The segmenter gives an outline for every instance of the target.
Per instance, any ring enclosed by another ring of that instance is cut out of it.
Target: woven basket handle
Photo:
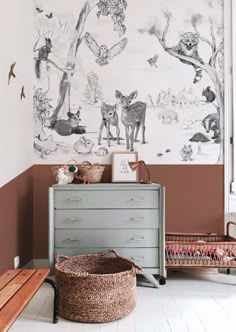
[[[67,165],[71,163],[73,163],[73,165],[76,165],[77,164],[77,160],[76,159],[72,159],[68,161],[67,164]]]
[[[114,249],[107,249],[107,251],[106,249],[103,253],[99,254],[104,256],[110,253],[114,253],[116,257],[118,257],[124,259],[132,264],[132,270],[134,273],[135,274],[143,274],[143,269],[138,265],[131,260],[119,255],[119,253]]]
[[[55,259],[56,263],[61,263],[66,260],[70,258],[70,256],[61,255],[57,255]]]
[[[90,166],[90,168],[97,166],[97,168],[100,168],[101,165],[98,163],[91,164],[89,161],[83,161],[82,164],[82,166]]]
[[[132,269],[135,274],[143,274],[144,271],[143,271],[142,267],[141,267],[133,262],[134,261],[129,260],[127,260],[131,262],[133,266]]]
[[[72,257],[68,256],[60,254],[61,255],[57,255],[55,259],[56,263],[60,264],[61,263],[62,263],[68,259]],[[88,277],[89,275],[89,273],[87,272],[70,272],[68,273],[72,276],[79,277]]]
[[[115,253],[113,254],[117,257],[121,257],[118,252],[114,249],[108,249],[106,250],[100,254],[100,255],[104,256],[110,253]]]
[[[84,166],[88,166],[92,167],[92,164],[88,161],[83,161],[82,164]]]

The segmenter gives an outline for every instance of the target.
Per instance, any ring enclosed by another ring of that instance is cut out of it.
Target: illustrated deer
[[[101,144],[101,140],[102,132],[104,126],[106,127],[107,137],[107,143],[110,148],[110,137],[113,141],[114,139],[114,138],[110,130],[110,126],[115,126],[116,128],[117,139],[117,143],[120,144],[120,140],[119,135],[120,135],[119,122],[119,118],[117,112],[117,105],[112,106],[107,104],[103,102],[101,108],[102,121],[100,126],[99,131],[98,143],[99,145]]]
[[[124,96],[120,91],[116,90],[115,95],[120,101],[122,109],[121,116],[121,121],[125,127],[126,137],[126,150],[134,151],[133,146],[134,141],[137,141],[139,129],[141,125],[142,128],[142,143],[145,144],[145,123],[146,107],[146,103],[140,101],[134,102],[136,103],[131,104],[132,100],[136,98],[138,94],[137,90],[133,92],[128,96]]]

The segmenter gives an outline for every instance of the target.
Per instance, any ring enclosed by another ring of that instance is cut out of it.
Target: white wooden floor
[[[168,275],[167,284],[157,289],[151,287],[151,285],[137,287],[137,305],[133,313],[125,318],[115,322],[103,324],[84,324],[65,320],[59,317],[58,324],[51,324],[52,317],[53,291],[50,285],[44,283],[21,315],[12,326],[9,331],[14,332],[18,331],[23,332],[45,332],[49,331],[68,332],[162,332],[219,332],[236,332],[236,275],[214,274],[195,274],[178,272],[174,272]]]

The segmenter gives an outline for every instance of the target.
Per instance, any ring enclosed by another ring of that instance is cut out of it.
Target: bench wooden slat
[[[16,269],[14,270],[8,270],[7,272],[0,276],[0,290],[8,284],[16,275],[20,273],[21,269]]]
[[[1,290],[0,291],[0,309],[4,308],[3,307],[10,299],[24,284],[35,272],[37,270],[23,270],[18,274]]]
[[[51,269],[37,269],[35,272],[21,288],[17,292],[5,305],[0,311],[0,332],[6,332],[21,312],[25,307],[44,281],[49,274]],[[26,269],[21,271],[27,271]]]

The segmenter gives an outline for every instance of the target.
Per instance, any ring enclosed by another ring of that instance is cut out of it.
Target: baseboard
[[[21,268],[23,268],[28,269],[33,268],[33,260],[31,260],[26,264]]]
[[[32,260],[25,265],[24,268],[48,268],[49,266],[49,264],[48,259],[34,259]]]

